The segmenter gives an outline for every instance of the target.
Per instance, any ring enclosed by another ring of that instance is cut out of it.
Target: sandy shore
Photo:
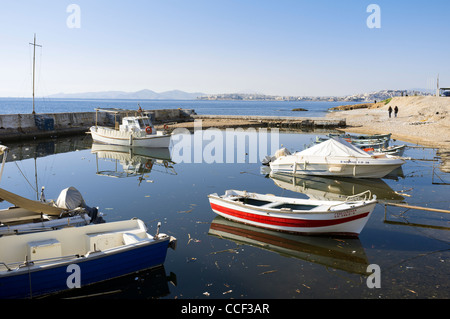
[[[333,118],[346,118],[347,124],[346,132],[366,134],[378,134],[392,133],[392,138],[407,142],[415,143],[426,146],[439,148],[443,152],[450,152],[450,98],[444,97],[439,98],[418,96],[419,97],[397,97],[392,99],[389,104],[373,108],[359,109],[344,111],[340,111],[329,113],[326,117]],[[396,105],[399,109],[398,117],[394,117],[394,111],[389,119],[388,107],[392,106],[393,110]]]

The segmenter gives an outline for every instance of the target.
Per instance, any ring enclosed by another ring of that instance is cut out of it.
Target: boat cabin
[[[154,134],[156,133],[154,129],[153,125],[149,117],[145,116],[133,116],[131,117],[125,117],[122,119],[122,123],[119,127],[119,130],[122,131],[126,132],[133,131],[146,131],[147,134]]]

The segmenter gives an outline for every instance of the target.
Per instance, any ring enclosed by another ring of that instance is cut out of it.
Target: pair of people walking
[[[395,117],[397,117],[398,111],[398,107],[396,106],[395,105],[394,112]],[[389,114],[389,118],[391,118],[391,115],[393,110],[391,106],[390,106],[388,110]]]

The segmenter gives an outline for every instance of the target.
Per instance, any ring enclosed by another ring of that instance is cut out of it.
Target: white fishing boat
[[[274,173],[282,173],[304,175],[336,176],[343,177],[372,178],[382,178],[405,163],[403,158],[381,153],[376,153],[370,154],[364,151],[344,140],[339,138],[332,138],[326,141],[299,152],[292,154],[282,155],[270,161],[269,166]]]
[[[126,116],[122,118],[122,124],[118,125],[118,129],[111,127],[95,125],[91,127],[89,132],[91,135],[93,140],[100,143],[116,145],[139,147],[166,148],[170,146],[171,135],[162,130],[156,130],[149,116],[136,111],[136,115],[132,116]],[[114,113],[118,113],[119,111],[115,109],[96,109],[96,112],[101,111]]]
[[[13,236],[2,236],[0,240],[0,299],[12,298],[16,299],[33,298],[85,286],[119,277],[142,270],[160,266],[164,263],[169,246],[175,250],[176,238],[159,232],[160,222],[155,235],[150,235],[144,223],[138,219],[129,220],[77,227],[66,228],[49,232],[43,232]]]
[[[344,201],[327,201],[281,197],[270,195],[266,195],[235,190],[227,190],[223,196],[212,194],[208,196],[212,210],[219,215],[227,219],[259,227],[280,231],[312,235],[333,235],[358,236],[366,224],[377,202],[375,195],[371,199],[370,192],[349,197]]]

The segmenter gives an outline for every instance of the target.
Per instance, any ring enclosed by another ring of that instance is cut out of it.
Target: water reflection
[[[97,175],[120,178],[135,176],[139,176],[140,181],[144,180],[144,175],[149,173],[157,167],[159,171],[163,171],[169,174],[177,175],[173,166],[174,164],[171,159],[169,148],[153,148],[135,147],[112,145],[93,143],[92,146],[91,152],[96,155],[96,159]],[[115,164],[114,170],[106,169],[104,170],[100,169],[99,160],[110,161]]]
[[[48,139],[34,140],[23,142],[8,143],[7,145],[9,149],[7,158],[7,162],[21,161],[21,160],[41,158],[53,155],[83,150],[91,148],[92,140],[90,136],[72,136],[58,139]]]
[[[152,269],[145,270],[129,275],[92,285],[41,298],[50,299],[54,298],[61,299],[147,299],[156,299],[164,297],[170,294],[169,283],[175,287],[177,284],[177,279],[175,274],[171,272],[168,276],[163,265]]]
[[[214,236],[227,239],[235,242],[239,244],[244,244],[275,252],[283,256],[295,258],[329,267],[346,271],[350,273],[361,274],[366,275],[367,267],[369,264],[364,248],[358,238],[345,238],[345,239],[329,237],[304,236],[279,232],[275,231],[258,228],[252,226],[234,222],[218,216],[211,222],[211,224],[208,234]]]
[[[356,179],[313,176],[295,176],[270,172],[269,176],[278,187],[295,192],[304,194],[312,199],[323,200],[344,200],[349,196],[359,194],[369,190],[374,194],[381,203],[386,202],[402,202],[404,197],[395,192],[392,188],[381,179]]]

